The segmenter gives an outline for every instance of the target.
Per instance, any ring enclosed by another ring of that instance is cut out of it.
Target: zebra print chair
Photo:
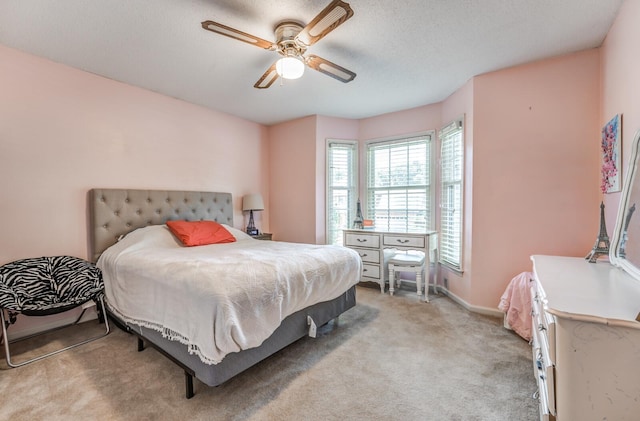
[[[70,256],[57,256],[22,259],[0,266],[0,318],[2,325],[2,340],[4,344],[6,361],[9,367],[18,367],[95,340],[109,333],[109,327],[104,307],[103,294],[104,289],[101,270],[85,260]],[[10,325],[16,322],[18,313],[28,316],[44,316],[64,312],[83,305],[83,311],[74,322],[63,327],[78,323],[84,314],[90,300],[94,301],[106,326],[106,333],[17,364],[12,363],[11,360],[7,330]],[[7,312],[8,320],[4,317]]]

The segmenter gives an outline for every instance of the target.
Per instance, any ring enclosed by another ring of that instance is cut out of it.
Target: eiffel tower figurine
[[[354,229],[363,229],[363,218],[360,199],[357,200],[357,205],[356,218],[354,219],[353,226]]]
[[[609,238],[606,229],[604,213],[604,204],[605,203],[601,202],[600,209],[600,231],[594,246],[592,250],[585,258],[591,263],[595,263],[600,256],[604,255],[608,256],[609,252]]]

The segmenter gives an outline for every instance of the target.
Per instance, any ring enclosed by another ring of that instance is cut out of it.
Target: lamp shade
[[[251,194],[243,196],[243,204],[242,209],[243,211],[256,210],[264,210],[264,203],[261,194]]]
[[[299,57],[287,56],[280,59],[276,62],[276,70],[277,74],[283,78],[288,79],[298,79],[303,75],[305,66],[303,61]]]

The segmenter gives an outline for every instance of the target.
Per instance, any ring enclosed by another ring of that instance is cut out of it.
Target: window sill
[[[460,276],[461,276],[464,274],[464,270],[463,270],[460,268],[453,266],[447,262],[439,261],[439,264],[444,268]]]

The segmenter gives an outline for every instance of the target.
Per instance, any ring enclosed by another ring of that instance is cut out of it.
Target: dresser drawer
[[[545,297],[544,292],[538,283],[535,280],[530,286],[531,304],[532,326],[532,344],[534,372],[538,386],[540,413],[540,419],[545,420],[554,419],[553,417],[556,413],[555,384],[555,324],[554,317],[545,311]],[[549,344],[553,341],[553,347]]]
[[[345,245],[352,247],[363,247],[380,248],[380,236],[375,234],[345,233]]]
[[[364,277],[365,278],[370,278],[371,280],[375,280],[376,282],[380,280],[380,266],[378,265],[367,264],[363,264],[363,269],[362,276],[365,281]]]
[[[548,350],[549,354],[550,362],[555,365],[556,361],[556,320],[554,316],[550,314],[545,311],[544,310],[541,316],[542,322],[542,328],[545,332],[545,336],[548,342]]]
[[[381,259],[380,258],[380,250],[372,250],[372,249],[352,247],[352,249],[356,251],[360,256],[362,261],[366,263],[380,263]]]
[[[546,331],[539,329],[531,334],[537,339],[533,342],[538,344],[537,350],[534,346],[534,363],[538,370],[538,383],[541,395],[543,395],[546,407],[547,407],[549,412],[554,415],[556,414],[555,405],[555,368],[553,363],[550,358],[548,342]]]
[[[549,402],[550,393],[549,386],[549,380],[541,368],[543,364],[540,363],[541,355],[537,336],[533,333],[532,338],[532,358],[534,374],[538,388],[534,396],[538,400],[539,406],[539,415],[541,421],[545,421],[554,420],[555,409],[552,414]]]
[[[539,377],[538,384],[538,389],[539,411],[539,419],[542,421],[552,421],[556,419],[554,415],[551,412],[549,405],[548,397],[547,393],[546,386],[549,382],[543,377]]]
[[[538,284],[534,282],[534,283],[530,290],[531,296],[533,330],[544,333],[546,347],[549,354],[549,361],[551,364],[555,364],[556,358],[556,346],[555,342],[556,334],[556,326],[555,317],[544,310],[544,294],[541,290]]]
[[[384,246],[388,246],[392,247],[395,246],[408,247],[425,248],[425,236],[420,236],[412,237],[414,236],[392,235],[383,235],[383,242]]]

